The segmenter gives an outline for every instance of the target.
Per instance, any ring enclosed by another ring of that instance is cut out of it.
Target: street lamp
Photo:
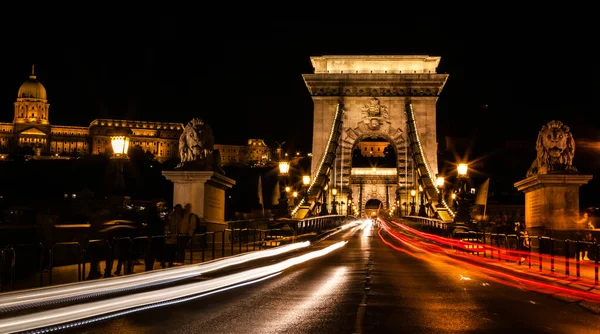
[[[293,191],[292,196],[294,199],[294,205],[298,204],[297,203],[298,192],[297,191]]]
[[[281,217],[289,217],[288,206],[288,201],[286,193],[285,189],[287,189],[287,178],[289,174],[289,170],[290,166],[289,162],[285,161],[279,161],[279,174],[280,180],[279,184],[282,191],[280,191],[278,214]]]
[[[336,203],[337,190],[336,188],[332,188],[331,193],[332,191],[332,196],[333,200],[332,201],[332,209],[331,213],[332,215],[336,215],[338,214],[337,209],[337,201]]]
[[[424,191],[422,186],[420,184],[419,186],[420,200],[419,211],[418,215],[422,217],[427,217],[426,206],[425,207]]]
[[[310,175],[304,175],[302,178],[302,180],[304,188],[304,196],[303,198],[305,202],[305,205],[308,205],[308,200],[309,202],[308,195],[308,189],[311,179]]]
[[[410,193],[411,195],[411,209],[410,216],[415,216],[416,214],[415,210],[416,202],[415,204],[416,190],[414,189],[412,189]]]
[[[122,158],[126,159],[129,157],[127,156],[129,145],[129,137],[125,135],[115,135],[110,137],[111,139],[111,143],[113,150],[113,154],[111,158],[117,158],[115,159]]]
[[[466,185],[468,178],[468,164],[462,163],[457,165],[457,169],[459,185],[458,194],[458,211],[456,214],[454,219],[455,223],[470,223],[470,214],[468,211],[468,202],[466,196]]]
[[[443,194],[442,194],[445,181],[444,177],[440,177],[442,176],[438,177],[437,176],[436,185],[438,189],[438,207],[440,207],[442,206],[442,202]]]
[[[327,182],[323,188],[322,195],[322,203],[320,213],[319,215],[324,216],[330,214],[328,213],[327,204],[327,197],[328,185]]]
[[[123,195],[125,188],[125,184],[123,170],[123,162],[129,159],[128,155],[129,143],[130,140],[128,136],[119,134],[120,135],[112,135],[110,138],[113,151],[111,158],[111,160],[115,161],[116,167],[116,174],[114,186],[114,195]]]

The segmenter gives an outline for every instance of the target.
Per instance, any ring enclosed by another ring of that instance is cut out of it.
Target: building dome
[[[20,87],[18,93],[18,98],[29,98],[47,100],[47,96],[45,87],[38,81],[34,73],[32,67],[32,73],[29,77]]]

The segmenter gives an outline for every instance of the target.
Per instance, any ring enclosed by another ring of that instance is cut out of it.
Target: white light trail
[[[310,241],[306,241],[287,245],[280,246],[276,248],[248,253],[204,263],[136,274],[128,276],[87,282],[78,282],[62,285],[0,294],[0,312],[4,312],[33,306],[50,304],[66,300],[79,298],[87,296],[99,296],[109,293],[160,284],[193,277],[209,272],[254,260],[279,255],[310,246]]]
[[[147,305],[166,302],[204,293],[249,281],[255,280],[278,273],[293,266],[327,254],[346,245],[347,241],[341,241],[328,247],[279,262],[275,264],[205,281],[140,293],[98,301],[64,307],[59,309],[44,311],[0,320],[0,333],[14,333],[49,327],[122,311]]]

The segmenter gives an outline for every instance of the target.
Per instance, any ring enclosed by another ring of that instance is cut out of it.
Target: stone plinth
[[[593,175],[563,174],[539,174],[534,175],[513,184],[518,190],[525,192],[525,223],[528,229],[539,231],[547,229],[561,230],[576,229],[576,222],[579,217],[579,187],[587,183],[592,179]]]
[[[174,184],[173,203],[184,205],[188,203],[192,204],[192,211],[202,218],[207,221],[207,231],[221,230],[226,227],[225,216],[225,190],[232,188],[235,184],[235,180],[229,178],[221,174],[211,171],[162,171],[163,176]]]

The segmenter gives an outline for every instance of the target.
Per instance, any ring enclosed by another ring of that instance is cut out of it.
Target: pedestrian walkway
[[[24,278],[16,278],[14,284],[14,289],[11,282],[4,281],[2,292],[21,290],[72,283],[87,279],[90,271],[90,261],[82,264],[72,264],[53,267],[51,271],[47,269],[42,270],[41,278],[39,272],[31,274]],[[237,244],[232,247],[229,242],[224,249],[220,246],[215,248],[215,251],[210,247],[205,248],[203,253],[201,249],[195,249],[191,257],[188,249],[186,253],[184,265],[196,264],[259,249],[259,245],[254,245],[249,243]],[[142,273],[146,271],[146,268],[143,257],[135,260],[132,274]],[[116,259],[113,264],[112,277],[119,276],[125,276],[124,267],[121,271],[121,275],[113,275],[118,261]],[[155,260],[153,270],[163,269],[160,260]],[[99,265],[100,273],[104,273],[106,266],[105,261],[100,261]],[[102,277],[93,279],[104,279]]]
[[[490,244],[491,240],[483,243],[476,239],[456,239],[446,238],[433,234],[425,234],[419,231],[414,233],[413,237],[429,242],[446,246],[448,255],[487,270],[488,269],[503,274],[508,280],[512,277],[521,283],[522,287],[542,290],[568,302],[579,303],[579,305],[595,313],[600,313],[600,295],[599,266],[597,260],[585,260],[576,258],[576,252],[566,253],[570,256],[565,256],[563,251],[553,256],[544,252],[540,253],[540,244],[533,243],[530,251],[521,251],[514,244],[507,241],[503,244]],[[414,229],[419,230],[420,225],[403,219],[406,225]],[[565,289],[550,289],[551,286],[558,286]],[[541,239],[535,237],[531,237],[532,241]],[[405,234],[411,230],[402,230]],[[596,254],[590,254],[595,259]]]

